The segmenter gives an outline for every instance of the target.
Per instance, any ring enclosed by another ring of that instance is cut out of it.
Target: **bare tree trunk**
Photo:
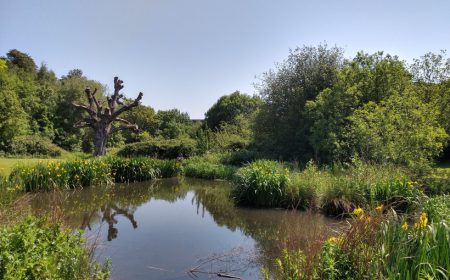
[[[94,140],[94,152],[93,156],[95,157],[104,156],[106,155],[106,143],[109,131],[108,126],[102,126],[95,131]]]

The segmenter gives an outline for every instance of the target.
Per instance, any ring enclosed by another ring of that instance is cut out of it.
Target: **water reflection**
[[[305,212],[291,213],[278,209],[259,209],[237,208],[230,199],[230,183],[224,182],[178,178],[174,178],[141,183],[94,187],[80,190],[38,195],[32,202],[32,207],[36,212],[45,213],[55,209],[63,209],[65,221],[72,229],[81,229],[88,233],[97,230],[102,223],[108,226],[103,229],[106,241],[121,249],[113,255],[114,277],[120,279],[159,279],[185,275],[189,268],[195,267],[195,261],[200,257],[242,245],[243,240],[255,247],[259,253],[255,258],[260,267],[272,265],[275,259],[286,246],[304,246],[310,236],[315,234],[330,235],[329,231],[324,233],[323,229],[335,221],[317,214],[306,214]],[[258,279],[259,267],[247,274],[246,279]]]

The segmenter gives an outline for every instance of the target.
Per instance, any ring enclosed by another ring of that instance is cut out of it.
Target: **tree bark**
[[[90,118],[85,118],[82,122],[74,124],[74,128],[79,128],[90,127],[94,129],[94,157],[106,156],[106,145],[108,136],[123,129],[131,129],[136,133],[140,132],[137,124],[132,124],[128,121],[117,117],[124,112],[130,110],[134,107],[138,106],[143,95],[141,91],[137,98],[130,104],[122,106],[119,110],[116,111],[117,105],[123,105],[122,101],[119,100],[124,96],[118,93],[123,87],[123,81],[115,77],[114,80],[114,94],[110,97],[107,98],[107,106],[102,114],[104,102],[99,101],[95,98],[96,88],[93,93],[88,86],[85,91],[89,101],[89,106],[82,104],[81,105],[73,103],[71,104],[75,107],[84,110],[89,114]],[[126,124],[121,126],[110,130],[111,125],[118,120]]]

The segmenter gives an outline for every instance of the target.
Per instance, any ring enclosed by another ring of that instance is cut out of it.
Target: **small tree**
[[[119,115],[139,105],[139,102],[142,98],[143,94],[141,91],[137,98],[132,103],[123,106],[116,111],[117,105],[123,105],[122,101],[119,100],[124,96],[118,92],[124,87],[122,84],[124,82],[116,77],[114,79],[114,94],[105,101],[99,101],[95,98],[96,88],[92,93],[90,88],[87,86],[85,91],[87,95],[90,105],[89,107],[83,104],[79,105],[73,102],[72,105],[80,109],[87,111],[90,117],[83,120],[73,125],[76,128],[90,127],[94,129],[94,157],[99,157],[106,154],[106,144],[108,136],[123,129],[132,129],[135,133],[139,133],[138,125],[130,123],[130,122],[124,119],[118,118]],[[111,125],[117,121],[121,122],[126,124],[110,130]],[[102,114],[103,105],[106,101],[108,105]]]

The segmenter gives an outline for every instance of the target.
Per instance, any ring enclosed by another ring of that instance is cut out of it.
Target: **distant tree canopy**
[[[335,47],[329,50],[326,45],[317,47],[304,47],[291,52],[287,60],[277,65],[277,69],[264,73],[257,87],[263,99],[263,104],[255,122],[255,143],[268,156],[306,161],[311,157],[323,162],[346,161],[355,156],[368,160],[396,163],[419,169],[429,165],[431,161],[441,154],[448,139],[450,114],[449,110],[450,60],[445,60],[445,52],[438,55],[428,54],[408,65],[395,56],[384,55],[382,51],[374,54],[358,53],[353,60],[342,60],[342,50]]]
[[[238,91],[237,91],[229,95],[225,95],[219,98],[219,99],[205,114],[205,120],[209,127],[214,130],[219,127],[222,122],[227,123],[232,123],[238,115],[246,116],[257,111],[257,110],[262,103],[261,99],[257,96],[252,97],[246,94],[242,94]]]
[[[276,158],[282,157],[286,159],[292,159],[299,156],[303,157],[313,156],[309,140],[310,133],[308,119],[304,117],[304,108],[307,101],[314,100],[324,89],[333,88],[335,79],[343,65],[343,48],[329,47],[325,44],[314,47],[305,46],[291,50],[287,59],[281,63],[276,63],[276,70],[269,70],[260,76],[260,83],[254,84],[264,102],[256,118],[255,131],[255,141],[267,155]]]
[[[287,59],[275,65],[275,69],[262,73],[255,86],[260,96],[250,96],[237,91],[219,98],[205,114],[207,127],[199,122],[194,125],[188,114],[177,109],[156,111],[148,106],[141,106],[123,113],[123,118],[140,126],[140,135],[134,135],[128,131],[120,131],[108,139],[108,147],[119,147],[125,143],[150,140],[158,142],[174,139],[181,142],[187,140],[197,143],[198,151],[223,153],[228,162],[244,162],[260,157],[306,162],[313,158],[320,163],[345,162],[357,157],[369,161],[396,163],[420,170],[428,167],[437,158],[443,154],[450,159],[450,148],[447,144],[450,132],[450,62],[444,50],[439,54],[428,53],[409,64],[395,56],[379,52],[370,54],[360,51],[351,59],[344,59],[344,49],[322,44],[318,46],[304,46],[290,50]],[[12,153],[27,143],[52,143],[66,150],[92,152],[95,134],[91,128],[74,129],[73,125],[88,117],[87,113],[80,113],[71,103],[79,104],[85,102],[85,87],[98,88],[96,98],[100,101],[107,100],[107,87],[84,76],[82,69],[73,69],[60,78],[43,62],[39,68],[28,54],[12,49],[0,61],[0,153]],[[124,105],[130,104],[133,100],[124,98]]]

